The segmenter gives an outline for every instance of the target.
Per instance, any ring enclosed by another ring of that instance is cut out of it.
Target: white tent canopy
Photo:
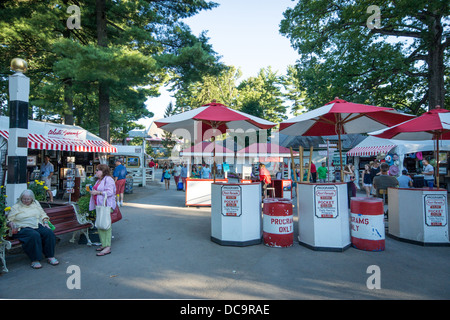
[[[425,151],[433,151],[436,142],[432,140],[414,141],[387,139],[378,138],[373,136],[369,136],[357,145],[352,149],[347,152],[347,156],[354,156],[375,155],[381,152],[388,153],[391,149],[396,148],[396,153],[401,154],[405,154],[418,152]],[[450,141],[440,141],[440,150],[445,151],[450,151]],[[369,154],[373,149],[373,153]]]
[[[390,150],[393,153],[397,153],[399,157],[399,172],[401,172],[403,168],[403,163],[406,154],[427,151],[435,151],[434,145],[437,142],[432,140],[411,141],[379,138],[372,136],[368,136],[368,137],[349,151],[347,152],[347,156],[369,156],[376,155],[381,152],[388,154]],[[450,151],[450,141],[446,140],[439,141],[439,147],[441,151]]]

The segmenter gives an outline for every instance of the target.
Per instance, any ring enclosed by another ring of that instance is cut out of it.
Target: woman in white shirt
[[[39,202],[35,200],[34,193],[28,189],[23,191],[15,205],[11,209],[7,217],[8,225],[11,229],[13,234],[12,238],[17,239],[22,243],[22,247],[24,251],[28,256],[32,262],[31,267],[35,269],[41,268],[40,260],[42,259],[42,254],[44,254],[49,264],[54,265],[60,264],[54,256],[56,240],[55,235],[48,225],[49,219]]]

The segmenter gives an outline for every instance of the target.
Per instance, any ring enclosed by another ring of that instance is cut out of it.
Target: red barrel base
[[[280,247],[284,248],[285,247],[289,247],[293,245],[293,233],[283,235],[264,232],[263,233],[263,243],[268,246],[271,247]]]
[[[373,240],[361,239],[353,237],[351,237],[351,242],[353,247],[357,249],[368,251],[384,251],[385,247],[385,240]]]

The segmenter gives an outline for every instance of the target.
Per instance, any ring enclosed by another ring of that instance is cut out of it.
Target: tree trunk
[[[68,107],[68,109],[64,112],[63,116],[64,120],[64,123],[68,125],[74,125],[73,104],[73,97],[71,92],[72,80],[67,78],[64,82],[64,100]]]
[[[99,92],[98,96],[99,104],[99,136],[106,141],[110,143],[110,107],[109,92],[109,88],[107,83],[103,81],[99,81]],[[106,7],[105,0],[96,0],[96,10],[97,32],[97,42],[98,46],[107,47],[107,41],[106,18]]]
[[[444,106],[445,95],[444,78],[444,44],[442,44],[442,34],[443,30],[440,17],[434,17],[429,27],[430,31],[431,39],[428,50],[428,73],[429,93],[428,95],[429,109],[434,109],[437,105]]]

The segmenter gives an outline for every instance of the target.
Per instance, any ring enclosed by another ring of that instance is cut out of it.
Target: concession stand
[[[54,195],[58,194],[63,197],[67,195],[71,201],[77,201],[80,193],[80,184],[88,176],[94,174],[95,166],[100,163],[107,163],[106,154],[116,152],[116,148],[97,136],[78,126],[66,125],[54,123],[28,120],[28,139],[27,139],[28,151],[27,168],[28,166],[28,181],[32,181],[36,179],[40,179],[40,166],[44,161],[44,156],[48,155],[54,167],[54,173],[52,177],[51,189]],[[0,139],[9,139],[9,118],[4,116],[0,116]],[[2,159],[7,158],[3,155],[7,153],[6,148],[0,148],[2,155]]]
[[[234,246],[246,246],[260,244],[262,240],[261,190],[261,183],[222,183],[217,181],[211,185],[212,189],[211,222],[211,241],[221,245]]]
[[[379,138],[375,136],[369,136],[353,148],[347,152],[347,157],[354,157],[354,166],[360,170],[364,170],[364,165],[382,155],[382,161],[387,158],[392,160],[386,161],[390,166],[391,175],[394,171],[400,174],[404,168],[413,179],[422,177],[419,173],[421,169],[421,160],[429,155],[433,157],[433,151],[435,148],[435,141],[431,140],[403,140]],[[442,141],[440,143],[440,176],[441,188],[444,181],[449,191],[450,184],[447,167],[449,165],[447,155],[450,151],[450,143]],[[361,177],[360,173],[358,176]]]
[[[297,186],[298,193],[297,198],[298,222],[299,234],[298,239],[299,243],[311,249],[321,251],[342,251],[351,246],[350,238],[349,219],[347,195],[347,187],[346,183],[305,183],[299,182]]]
[[[299,182],[297,186],[297,202],[299,233],[299,243],[314,250],[335,251],[343,251],[351,245],[350,234],[350,217],[348,203],[347,183],[305,183]],[[340,163],[342,163],[342,149],[341,134],[362,133],[383,129],[410,119],[412,117],[397,113],[394,109],[353,103],[337,98],[321,107],[284,121],[280,125],[280,133],[295,136],[315,136],[338,135],[338,144]],[[341,165],[341,181],[343,181],[343,169]]]
[[[425,245],[450,245],[449,238],[448,207],[447,190],[434,188],[388,188],[388,194],[389,222],[388,235],[399,240],[403,240],[411,243]]]
[[[214,162],[213,149],[215,150],[216,163],[222,163],[225,156],[226,157],[234,157],[234,152],[231,150],[216,143],[206,142],[204,141],[189,148],[183,149],[180,153],[183,162],[187,163],[188,173],[188,177],[186,180],[185,205],[188,206],[211,206],[211,185],[214,181],[211,173],[211,178],[205,179],[198,177],[192,177],[191,174],[192,170],[191,169],[193,165],[198,165],[201,170],[203,161],[212,168]],[[215,182],[228,182],[228,179],[216,179]]]
[[[285,173],[284,162],[284,158],[290,158],[299,154],[296,152],[291,154],[290,149],[274,143],[254,143],[240,150],[236,153],[237,163],[243,166],[247,166],[252,167],[260,163],[265,164],[266,168],[272,169],[272,174],[276,177],[278,172],[280,173],[277,178],[272,179],[271,187],[274,188],[274,196],[278,198],[283,198],[292,199],[292,180],[283,178],[286,176],[289,177],[291,169],[291,161],[287,161],[287,173]],[[243,168],[241,171],[246,172]]]
[[[399,239],[426,245],[449,244],[448,206],[447,199],[447,189],[440,189],[440,175],[435,173],[440,173],[440,150],[443,146],[448,147],[448,140],[450,140],[450,111],[436,107],[418,117],[387,129],[371,133],[371,135],[381,138],[391,139],[420,141],[425,140],[431,140],[436,142],[434,159],[437,159],[434,172],[436,179],[436,188],[408,188],[388,189],[389,217],[389,234]]]
[[[224,181],[217,181],[214,168],[216,164],[216,151],[215,136],[227,134],[233,134],[237,132],[256,138],[258,131],[270,129],[275,126],[275,123],[232,109],[213,100],[213,102],[202,106],[155,122],[158,127],[168,131],[173,132],[187,140],[197,143],[208,139],[212,139],[212,150],[213,166],[212,170],[213,177],[212,181],[197,181],[203,185],[194,186],[195,180],[187,179],[187,194],[190,187],[196,190],[207,189],[206,184],[210,186],[209,192],[211,196],[211,240],[224,245],[230,244],[246,245],[261,241],[261,185],[257,183],[228,184]],[[211,153],[207,152],[205,157],[211,157]],[[206,153],[202,152],[203,161]]]

